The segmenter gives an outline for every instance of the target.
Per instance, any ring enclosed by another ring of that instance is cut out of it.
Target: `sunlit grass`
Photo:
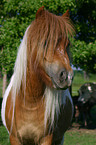
[[[65,134],[65,140],[64,145],[96,145],[96,133],[91,132],[89,129],[89,131],[85,131],[81,130],[83,131],[75,130],[70,130],[72,131],[67,131]]]

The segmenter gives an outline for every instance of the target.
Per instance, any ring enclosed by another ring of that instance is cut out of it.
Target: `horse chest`
[[[18,129],[17,134],[19,139],[20,139],[23,144],[27,144],[25,143],[29,144],[27,143],[30,142],[30,144],[39,142],[40,139],[44,133],[42,127],[43,129],[43,126],[39,124],[39,126],[35,126],[37,125],[33,123],[25,123],[21,126],[22,127]]]
[[[29,108],[20,101],[20,99],[19,97],[16,101],[15,111],[14,124],[16,132],[19,139],[21,143],[25,145],[26,144],[34,144],[40,142],[40,141],[44,136],[45,135],[44,118],[45,114],[44,109],[45,103],[43,102],[38,104],[37,107],[33,108]],[[72,104],[69,99],[66,99],[66,101],[65,105],[62,104],[60,108],[60,112],[59,113],[58,118],[55,123],[55,120],[54,122],[54,126],[52,131],[53,137],[53,143],[57,144],[55,143],[59,140],[58,139],[62,140],[61,139],[64,134],[64,133],[68,128],[68,127],[70,124],[72,116]],[[8,97],[7,102],[7,106],[6,108],[8,109],[8,107],[10,104],[11,97]],[[9,122],[10,125],[11,123],[12,122],[8,121],[9,119],[6,121]],[[10,117],[12,117],[11,114]],[[8,116],[7,113],[6,115]],[[58,117],[54,118],[55,119]],[[8,112],[10,111],[6,111]],[[10,131],[10,128],[9,129]],[[50,131],[50,128],[49,129]]]
[[[33,139],[36,143],[44,133],[44,111],[42,111],[43,107],[43,105],[42,105],[39,107],[31,109],[29,109],[24,106],[23,107],[19,105],[19,107],[17,104],[16,108],[16,112],[15,110],[16,116],[16,126],[19,138],[20,138],[20,140],[25,142],[29,140],[31,141],[29,142],[33,142]]]

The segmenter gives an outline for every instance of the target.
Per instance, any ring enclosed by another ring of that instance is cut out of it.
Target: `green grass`
[[[7,131],[6,129],[3,125],[1,119],[1,109],[0,111],[0,145],[10,145],[8,132]],[[0,98],[0,108],[1,108],[2,98]]]
[[[72,130],[71,131],[67,131],[65,134],[65,140],[64,145],[96,145],[96,132],[94,133],[90,131],[87,132],[82,130],[81,132],[76,130],[77,131]]]
[[[9,136],[5,127],[4,126],[0,126],[0,145],[10,145]]]

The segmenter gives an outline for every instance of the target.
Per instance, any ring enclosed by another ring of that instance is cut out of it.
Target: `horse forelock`
[[[35,51],[37,52],[36,56],[37,55],[36,59],[39,59],[41,53],[43,53],[43,57],[45,57],[46,54],[49,49],[51,49],[54,55],[54,52],[57,48],[58,43],[60,39],[62,39],[64,43],[64,47],[65,49],[68,42],[68,38],[70,34],[71,36],[74,30],[69,18],[67,17],[65,17],[57,16],[53,14],[48,12],[49,11],[44,11],[42,15],[38,18],[33,21],[30,27],[28,34],[28,59],[29,57],[31,62],[33,52]]]

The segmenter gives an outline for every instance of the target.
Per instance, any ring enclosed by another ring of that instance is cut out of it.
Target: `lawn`
[[[96,130],[92,130],[82,129],[77,130],[79,129],[72,129],[68,131],[67,131],[65,135],[65,140],[64,145],[96,145]]]
[[[0,128],[0,145],[10,145],[9,136],[4,126],[1,125]]]
[[[95,130],[81,129],[77,129],[74,127],[72,128],[65,133],[65,140],[64,145],[96,145],[96,128]],[[74,72],[74,78],[72,88],[72,94],[73,96],[78,94],[78,90],[82,84],[84,84],[86,82],[96,82],[96,77],[95,75],[91,75],[90,73],[90,77],[88,81],[88,79],[86,80],[84,80],[84,77],[82,72],[81,71],[79,72]],[[10,145],[9,137],[7,132],[5,128],[2,124],[1,119],[1,112],[0,115],[0,145]],[[0,80],[0,98],[2,95],[2,80]],[[94,117],[96,114],[96,112],[95,113],[93,108],[92,113]],[[2,99],[1,97],[0,100],[0,104],[1,106]],[[96,106],[95,105],[95,109],[96,111]],[[96,122],[96,120],[93,121]]]

